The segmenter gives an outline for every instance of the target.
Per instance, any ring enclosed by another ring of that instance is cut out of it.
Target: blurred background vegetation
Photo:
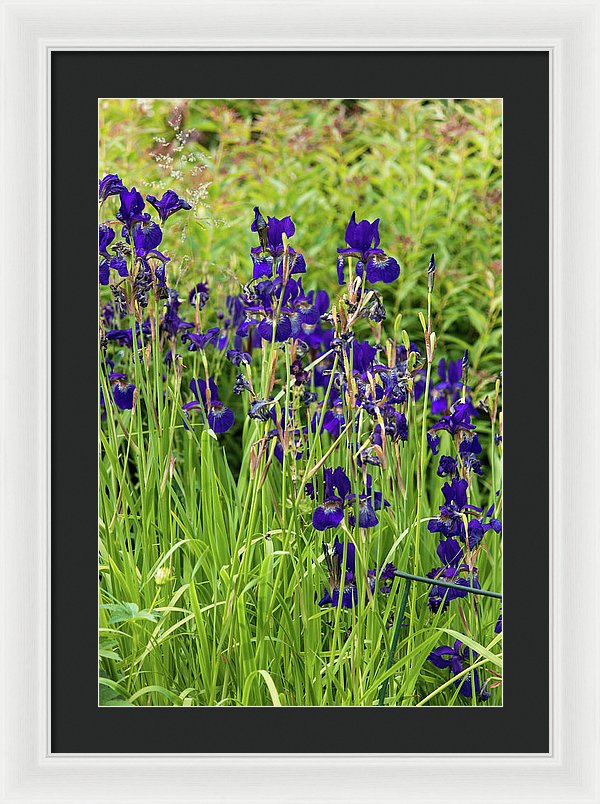
[[[438,267],[432,324],[439,337],[439,354],[456,360],[469,347],[478,398],[490,390],[501,368],[501,301],[502,111],[500,99],[296,99],[104,99],[100,100],[99,174],[116,171],[127,186],[156,195],[171,187],[193,204],[193,212],[170,219],[161,248],[171,257],[168,282],[184,295],[196,281],[208,281],[212,291],[212,311],[222,309],[225,293],[237,292],[253,275],[249,251],[257,237],[249,231],[255,204],[267,216],[292,216],[297,228],[291,245],[306,256],[308,269],[303,285],[336,293],[336,248],[344,246],[345,227],[354,209],[358,219],[380,219],[381,246],[402,263],[401,278],[392,285],[380,286],[389,312],[383,329],[391,336],[398,313],[403,315],[398,324],[419,344],[421,331],[417,315],[425,306],[428,260],[434,251]]]

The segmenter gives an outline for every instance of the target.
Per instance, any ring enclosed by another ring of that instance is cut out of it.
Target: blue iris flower
[[[255,280],[262,278],[269,278],[275,273],[281,277],[283,270],[283,257],[284,253],[283,234],[289,239],[295,234],[295,226],[290,216],[280,219],[270,216],[265,220],[258,207],[254,207],[254,219],[251,225],[251,231],[258,233],[261,245],[251,249],[251,255],[253,262],[253,276]],[[295,252],[293,248],[288,246],[289,264],[289,274],[305,273],[306,269],[306,263],[303,255]]]
[[[372,284],[381,281],[385,283],[394,282],[400,274],[400,267],[397,261],[392,257],[387,256],[383,250],[379,248],[380,238],[378,230],[380,219],[370,222],[366,220],[356,221],[356,213],[353,212],[347,227],[345,237],[347,247],[338,249],[339,255],[337,269],[339,284],[344,284],[343,257],[352,256],[358,260],[355,267],[356,275],[361,277],[366,271],[366,279]]]
[[[206,333],[192,333],[188,331],[183,334],[181,340],[183,344],[189,341],[189,351],[203,351],[209,343],[217,345],[221,332],[217,326],[209,329]]]
[[[442,669],[449,668],[453,675],[457,675],[476,660],[478,654],[473,650],[469,650],[460,640],[456,640],[453,646],[441,646],[433,650],[427,658],[435,666]],[[487,700],[491,695],[481,684],[479,673],[477,668],[454,682],[459,689],[459,695],[471,699],[474,685],[475,695],[482,700]]]
[[[199,408],[203,409],[209,426],[215,433],[219,434],[227,432],[234,424],[234,413],[222,403],[219,399],[218,389],[212,377],[209,377],[208,386],[204,379],[191,379],[189,386],[196,399],[182,406],[187,415],[188,411]]]
[[[167,190],[159,201],[154,195],[147,195],[146,200],[156,209],[163,224],[172,215],[181,210],[190,210],[192,207],[188,202],[181,198],[172,190]]]
[[[130,191],[125,188],[119,193],[121,204],[119,209],[116,214],[117,219],[130,229],[134,222],[146,221],[150,219],[149,213],[143,213],[145,205],[144,201],[140,193],[133,187]]]
[[[426,576],[432,579],[439,579],[457,584],[465,587],[480,588],[476,567],[471,568],[463,562],[464,557],[463,548],[459,542],[452,538],[448,538],[438,544],[436,551],[444,566],[433,568]],[[438,585],[432,585],[429,590],[428,597],[428,606],[436,613],[441,605],[445,611],[451,601],[455,599],[466,597],[469,592]]]
[[[342,467],[338,467],[334,470],[326,468],[324,472],[324,499],[323,504],[317,507],[313,513],[312,522],[314,529],[321,531],[336,527],[341,523],[344,517],[344,505],[351,492],[351,486],[350,481]]]
[[[132,410],[134,403],[136,388],[134,384],[129,382],[125,374],[112,372],[109,375],[109,382],[112,388],[113,397],[116,405],[123,410]]]
[[[110,196],[119,194],[126,189],[121,180],[117,174],[107,174],[103,179],[99,180],[99,202],[102,203]]]

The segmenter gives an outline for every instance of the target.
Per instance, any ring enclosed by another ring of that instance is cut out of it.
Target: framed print
[[[227,4],[170,8],[123,6],[117,28],[94,6],[4,5],[6,100],[3,164],[7,187],[23,189],[28,208],[5,202],[2,219],[9,248],[11,301],[3,318],[3,431],[9,459],[2,474],[4,574],[5,801],[121,799],[195,795],[225,801],[329,801],[344,778],[345,799],[356,800],[375,791],[411,800],[432,799],[458,769],[494,799],[599,801],[593,758],[597,750],[593,576],[592,466],[597,425],[593,415],[597,273],[589,266],[596,214],[597,10],[595,4],[381,5],[376,31],[361,25],[359,5],[320,6],[318,32],[310,4],[294,4],[282,29],[265,7]],[[88,263],[98,254],[99,284]],[[534,19],[541,38],[525,38]],[[587,437],[573,437],[579,420]]]

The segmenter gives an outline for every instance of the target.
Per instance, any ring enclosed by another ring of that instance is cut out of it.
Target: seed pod
[[[253,419],[256,419],[262,421],[267,421],[270,416],[271,403],[267,400],[263,399],[258,399],[252,403],[248,412],[248,416]]]
[[[428,291],[429,293],[433,292],[434,287],[436,266],[435,257],[434,253],[432,253],[428,267]]]
[[[374,295],[372,299],[366,304],[362,312],[362,317],[366,318],[376,323],[382,322],[386,317],[386,311],[381,295],[372,290]]]
[[[239,395],[245,390],[250,391],[252,390],[250,385],[247,379],[243,374],[240,373],[236,375],[236,379],[232,389],[234,394]]]
[[[127,299],[125,294],[123,290],[115,285],[111,285],[110,288],[113,298],[115,311],[119,317],[123,317],[127,312]]]
[[[254,211],[255,215],[254,224],[255,229],[258,234],[261,247],[264,251],[268,251],[268,226],[266,221],[258,207],[254,207]]]
[[[462,384],[466,386],[468,377],[469,365],[469,353],[466,349],[462,359]]]
[[[309,390],[305,389],[302,395],[301,400],[302,404],[307,405],[311,404],[317,400],[317,393]]]
[[[307,353],[309,349],[308,345],[303,340],[297,340],[295,348],[296,353],[296,357],[300,358],[304,357]]]

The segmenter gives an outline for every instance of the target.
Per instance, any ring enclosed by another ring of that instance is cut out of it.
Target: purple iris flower
[[[431,410],[432,414],[437,415],[445,413],[449,405],[457,401],[459,396],[462,392],[462,359],[446,362],[446,358],[441,358],[438,365],[438,373],[440,380],[431,390],[431,395],[432,403]]]
[[[353,371],[358,373],[363,374],[372,370],[374,359],[378,351],[378,347],[373,346],[366,341],[363,342],[355,341],[346,347],[348,356],[351,357],[352,363]]]
[[[197,303],[198,309],[202,309],[208,301],[209,297],[209,289],[206,283],[198,282],[190,291],[188,297],[189,303],[195,306]]]
[[[385,423],[386,431],[394,441],[401,441],[406,442],[408,439],[408,423],[405,414],[394,411],[391,416],[386,416]]]
[[[113,372],[109,374],[109,382],[112,387],[113,396],[116,406],[123,410],[127,409],[131,410],[133,407],[136,388],[134,384],[129,382],[125,374]]]
[[[483,471],[481,463],[473,454],[469,453],[463,455],[463,467],[467,472],[476,474],[483,475]]]
[[[386,401],[391,404],[403,404],[407,399],[407,385],[408,377],[406,373],[402,372],[401,372],[397,366],[390,368],[386,367],[382,368],[377,367],[377,373],[383,384]]]
[[[442,580],[460,585],[468,588],[470,587],[479,589],[480,585],[474,568],[471,576],[471,580],[461,577],[461,573],[469,573],[469,569],[466,564],[462,564],[458,567],[447,567],[435,568],[427,574],[429,578]],[[452,600],[466,597],[469,592],[437,585],[431,585],[428,595],[428,605],[434,613],[438,611],[441,604],[444,612]]]
[[[313,513],[312,522],[313,526],[316,530],[323,531],[329,528],[337,527],[342,521],[344,517],[344,505],[351,492],[351,483],[342,467],[338,467],[334,470],[326,468],[324,472],[324,500],[322,505],[317,507]]]
[[[109,284],[110,270],[110,264],[108,259],[102,259],[99,264],[99,284],[103,285],[105,286]]]
[[[120,242],[115,245],[112,250],[116,253],[112,257],[108,252],[108,248],[115,237],[115,232],[109,225],[101,225],[99,228],[99,253],[102,258],[99,265],[99,281],[101,285],[109,285],[110,270],[114,269],[123,277],[128,276],[127,262],[123,249],[128,247]]]
[[[106,304],[101,307],[101,318],[104,323],[106,327],[111,327],[115,319],[115,311],[113,306],[110,302]]]
[[[366,479],[366,491],[358,496],[351,492],[351,483],[341,466],[333,470],[329,469],[324,469],[324,499],[322,504],[315,509],[312,520],[313,528],[322,531],[328,528],[337,527],[342,521],[344,517],[344,511],[347,510],[348,524],[353,527],[356,522],[356,505],[358,501],[358,523],[361,528],[370,528],[376,526],[379,521],[375,511],[381,508],[382,504],[389,505],[387,501],[383,500],[381,492],[372,492],[372,478],[369,474]]]
[[[428,522],[428,530],[432,533],[440,533],[447,537],[457,536],[463,541],[465,534],[463,515],[472,512],[481,513],[481,509],[468,504],[467,499],[468,482],[464,479],[453,478],[451,483],[445,483],[442,490],[446,503],[440,507],[440,513],[438,518],[433,519]]]
[[[489,520],[489,527],[497,533],[502,533],[502,522],[493,516],[495,507],[493,503],[488,510],[485,515]]]
[[[124,346],[132,348],[133,344],[133,337],[132,328],[126,329],[118,329],[110,330],[105,333],[105,336],[108,341],[114,341]],[[151,327],[149,321],[147,320],[142,323],[141,332],[145,337],[151,336]],[[135,329],[137,346],[140,348],[144,345],[140,336],[140,325],[136,322]]]
[[[475,426],[471,424],[470,417],[470,405],[466,403],[457,403],[451,407],[451,412],[448,416],[444,416],[435,424],[430,428],[430,432],[445,430],[454,436],[454,435],[475,429]]]
[[[163,195],[161,199],[157,200],[155,196],[151,195],[146,195],[146,200],[156,209],[163,224],[173,214],[180,210],[190,210],[192,207],[188,202],[181,198],[172,190],[167,190]]]
[[[203,351],[209,343],[216,345],[219,339],[220,334],[220,330],[217,326],[209,329],[206,333],[197,333],[185,332],[182,336],[181,340],[183,344],[189,341],[189,351]]]
[[[485,525],[479,519],[473,519],[468,522],[467,531],[467,536],[469,549],[473,550],[477,544],[481,542],[487,530],[489,530],[489,525]]]
[[[117,219],[129,228],[136,222],[147,220],[150,218],[149,214],[143,212],[145,205],[144,201],[140,193],[134,187],[130,190],[124,188],[119,194],[121,204],[119,209],[116,214]]]
[[[360,259],[363,263],[367,263],[372,254],[383,254],[382,250],[378,248],[380,242],[380,238],[378,229],[380,221],[379,218],[372,222],[365,220],[356,223],[356,213],[353,212],[347,227],[345,237],[347,248],[338,249],[338,254],[346,256],[352,256]]]
[[[459,446],[459,452],[463,457],[469,454],[475,455],[477,454],[481,454],[482,448],[477,435],[475,432],[464,432],[463,430],[462,439]]]
[[[173,338],[181,331],[193,328],[193,324],[185,321],[180,318],[178,312],[181,303],[175,290],[170,290],[168,294],[166,307],[164,315],[159,328]]]
[[[288,316],[283,315],[275,322],[272,316],[268,315],[261,320],[256,329],[257,332],[263,340],[269,341],[273,341],[273,333],[275,342],[283,342],[289,339],[292,334],[292,327],[291,322]]]
[[[110,196],[117,195],[126,190],[121,180],[117,174],[107,174],[103,179],[99,180],[99,202],[103,202]]]
[[[405,415],[393,409],[392,405],[385,405],[379,408],[384,420],[384,427],[386,435],[394,441],[408,441],[408,423]],[[376,445],[383,446],[383,441],[381,431],[381,424],[376,423],[373,433],[373,440]]]
[[[458,567],[462,561],[463,557],[463,547],[459,542],[451,538],[443,540],[437,546],[436,551],[441,562],[446,566]]]
[[[310,379],[310,373],[304,369],[301,358],[297,358],[290,364],[290,373],[294,380],[294,387],[300,387],[306,384]]]
[[[358,591],[355,572],[355,545],[349,540],[346,547],[346,562],[343,561],[344,553],[344,543],[336,536],[331,554],[326,544],[323,544],[329,579],[329,588],[325,587],[323,598],[317,603],[321,607],[328,606],[336,607],[341,603],[342,608],[353,608],[358,602]]]
[[[391,591],[393,583],[395,577],[396,567],[392,563],[388,563],[382,570],[379,576],[380,580],[385,582],[383,586],[382,586],[380,591],[385,594],[387,594]]]
[[[438,543],[436,551],[443,565],[432,569],[426,576],[432,579],[439,579],[466,587],[465,591],[454,589],[439,585],[432,585],[429,590],[428,597],[428,605],[433,612],[437,612],[442,605],[444,612],[452,600],[466,597],[468,593],[467,589],[471,587],[477,589],[481,588],[477,576],[477,570],[474,566],[471,572],[468,565],[463,562],[463,548],[459,542],[451,537]]]
[[[492,530],[497,533],[502,532],[502,524],[498,519],[492,518],[494,508],[493,504],[484,517],[469,520],[467,530],[467,537],[470,551],[483,540],[484,536],[488,531]],[[464,538],[464,531],[460,538]],[[478,510],[473,507],[472,510]],[[485,519],[489,519],[486,523]]]
[[[442,489],[443,494],[445,499],[446,507],[453,507],[458,511],[462,511],[467,508],[467,494],[468,484],[466,480],[462,479],[453,479],[450,484],[445,483]]]
[[[268,279],[247,286],[244,301],[245,320],[237,327],[236,336],[243,338],[250,334],[250,327],[256,326],[256,333],[262,340],[282,342],[292,338],[300,339],[304,341],[310,337],[310,333],[317,327],[320,315],[317,306],[329,301],[321,295],[304,294],[301,282],[290,278],[284,284],[281,275],[272,280]],[[279,317],[275,320],[277,310],[279,310]]]
[[[456,459],[450,456],[443,455],[440,458],[437,471],[437,475],[441,477],[454,477],[458,476],[458,464]]]
[[[359,496],[359,516],[358,523],[361,528],[368,528],[375,527],[379,521],[375,513],[371,499],[370,494],[363,494]],[[348,524],[353,527],[356,522],[356,518],[354,508],[354,499],[349,499],[348,502],[349,507],[348,512]]]
[[[353,608],[358,602],[358,590],[356,576],[356,554],[355,545],[349,540],[346,545],[346,561],[344,565],[344,544],[336,535],[331,553],[325,543],[323,546],[328,575],[329,586],[324,588],[324,595],[318,603],[320,607],[328,606],[337,607],[341,602],[341,608]],[[384,594],[390,593],[396,569],[393,564],[388,563],[379,574],[379,580],[384,583],[379,589]],[[377,569],[368,569],[366,579],[370,592],[366,593],[365,603],[369,602],[370,596],[375,593],[377,580]]]
[[[277,274],[281,276],[283,271],[283,256],[284,252],[283,235],[290,239],[295,233],[295,226],[290,216],[280,219],[269,216],[266,222],[258,207],[254,207],[254,219],[251,225],[251,231],[258,233],[261,245],[250,249],[254,267],[253,274],[254,279],[272,276],[274,267]],[[288,247],[290,274],[304,273],[306,269],[306,263],[303,255],[295,252],[293,248]]]
[[[386,283],[392,283],[400,276],[400,266],[394,258],[384,255],[373,255],[369,260],[366,266],[366,272],[367,280],[372,284],[380,281]]]
[[[338,398],[334,400],[332,407],[325,412],[323,419],[323,429],[330,433],[334,438],[337,438],[345,424],[344,409],[342,399]],[[313,424],[316,430],[316,424],[320,418],[320,413],[317,411],[313,420]]]
[[[272,277],[274,261],[270,254],[266,253],[262,253],[259,255],[251,254],[253,262],[253,278],[256,280],[263,278],[267,278]]]
[[[381,492],[373,492],[372,487],[372,477],[369,473],[366,477],[366,483],[365,492],[358,497],[359,513],[359,518],[358,523],[361,528],[368,528],[375,527],[379,521],[375,512],[381,509],[383,505],[389,507],[391,503],[384,499]],[[350,493],[346,499],[346,505],[348,509],[348,524],[353,527],[356,523],[355,508],[356,495]]]
[[[132,231],[136,254],[141,257],[147,257],[149,253],[155,250],[162,241],[162,232],[159,226],[150,220],[133,223]]]
[[[502,609],[499,614],[499,616],[494,628],[494,632],[497,633],[502,633],[503,625],[503,620]]]
[[[380,240],[378,228],[380,220],[376,219],[372,223],[366,220],[356,223],[356,214],[354,211],[347,227],[345,236],[347,248],[338,249],[338,254],[342,256],[351,256],[358,259],[356,266],[356,275],[361,276],[366,270],[366,278],[371,284],[381,281],[385,283],[390,283],[396,280],[400,273],[400,266],[394,258],[387,256],[383,250],[378,248]],[[344,284],[343,264],[338,261],[338,280],[340,284]]]
[[[218,434],[227,432],[234,425],[234,415],[232,411],[224,405],[219,399],[218,389],[212,377],[210,376],[208,386],[204,379],[191,380],[189,386],[195,397],[195,401],[189,402],[182,406],[187,416],[187,411],[201,407],[205,412],[208,424],[213,431]]]
[[[329,330],[325,333],[322,328],[320,323],[313,324],[305,321],[302,326],[305,334],[304,340],[306,341],[308,346],[315,349],[324,344],[322,341],[328,337],[333,337],[333,331]],[[307,294],[307,298],[318,313],[320,322],[329,309],[330,301],[328,293],[322,289],[315,291],[311,291]]]
[[[433,456],[437,455],[439,450],[440,442],[440,436],[432,434],[429,431],[427,434],[427,442]]]
[[[230,322],[231,326],[239,326],[244,319],[244,303],[243,298],[240,294],[235,296],[226,296],[226,305],[227,311],[230,317]]]
[[[249,365],[251,363],[252,359],[251,355],[248,353],[236,350],[237,349],[228,349],[226,355],[227,357],[234,366],[239,366],[243,364]]]
[[[129,275],[127,264],[127,261],[124,255],[119,253],[112,257],[109,264],[110,268],[116,270],[120,277],[125,277]]]
[[[449,668],[453,675],[459,674],[477,658],[478,654],[465,646],[460,640],[456,640],[453,646],[441,646],[433,650],[427,658],[435,666],[442,669]],[[459,687],[459,695],[471,699],[473,691],[473,684],[476,696],[482,700],[486,700],[490,697],[490,693],[482,687],[478,670],[476,669],[455,681],[455,686]]]
[[[132,328],[127,329],[113,329],[106,332],[105,335],[107,341],[113,341],[121,345],[131,348],[133,345],[133,341]]]
[[[108,247],[115,238],[115,232],[109,225],[99,225],[99,254],[107,257],[109,256],[107,251]]]
[[[473,519],[469,520],[467,529],[468,535],[468,541],[469,549],[473,550],[477,544],[481,542],[484,536],[488,531],[492,530],[497,533],[502,532],[502,524],[498,519],[490,518],[487,523],[483,519]]]
[[[286,309],[292,325],[292,337],[302,339],[307,334],[314,331],[321,318],[321,311],[320,306],[324,302],[327,308],[329,300],[327,294],[323,291],[319,291],[316,298],[313,290],[309,294],[305,294],[302,287],[301,280],[295,283],[295,291],[287,302]]]

